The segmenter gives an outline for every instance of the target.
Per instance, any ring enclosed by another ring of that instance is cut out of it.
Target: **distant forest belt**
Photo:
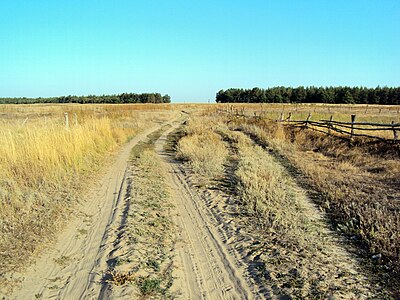
[[[104,95],[98,96],[94,95],[82,96],[65,96],[44,98],[38,97],[40,98],[0,98],[0,104],[22,104],[45,103],[78,103],[82,104],[101,103],[110,103],[114,104],[127,103],[170,103],[171,99],[169,95],[163,95],[163,96],[159,93],[144,93],[140,94],[130,93],[122,93],[124,94],[112,95]]]
[[[379,87],[375,88],[357,87],[299,87],[295,88],[289,87],[276,87],[265,89],[256,87],[252,89],[241,89],[233,88],[225,90],[221,90],[216,94],[216,103],[313,103],[336,104],[371,104],[396,105],[400,105],[400,87]]]

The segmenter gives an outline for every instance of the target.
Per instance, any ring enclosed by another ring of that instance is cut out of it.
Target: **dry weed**
[[[260,142],[273,148],[283,155],[304,174],[306,181],[320,191],[320,198],[316,200],[317,204],[328,212],[330,217],[337,229],[367,248],[369,252],[369,257],[365,257],[365,261],[369,261],[368,266],[375,271],[379,270],[381,281],[386,283],[390,290],[398,290],[400,269],[400,227],[399,208],[397,204],[400,194],[399,185],[400,163],[394,144],[392,150],[389,145],[377,146],[372,147],[368,144],[358,143],[352,147],[346,142],[324,135],[308,131],[295,131],[287,130],[287,140],[282,143],[277,143],[275,137],[274,124],[256,124],[252,123],[241,126],[245,131],[257,137]]]
[[[241,200],[256,217],[259,221],[266,236],[264,252],[261,257],[265,264],[265,271],[278,292],[297,298],[340,297],[338,298],[359,297],[363,298],[372,296],[373,289],[368,290],[367,284],[356,268],[352,259],[337,245],[338,241],[333,238],[326,225],[316,209],[311,205],[304,192],[297,186],[278,161],[260,147],[252,144],[251,140],[242,134],[238,138],[237,133],[234,138],[239,154],[239,164],[236,173],[239,183],[237,188]]]
[[[208,178],[214,178],[222,174],[223,169],[223,165],[226,160],[228,153],[228,151],[225,146],[219,135],[212,131],[212,123],[201,121],[194,121],[192,119],[186,129],[187,135],[181,138],[178,143],[178,157],[189,161],[191,166],[195,172]]]

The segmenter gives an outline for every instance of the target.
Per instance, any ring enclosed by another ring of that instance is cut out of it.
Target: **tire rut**
[[[148,129],[134,138],[122,148],[114,160],[113,164],[104,170],[100,180],[85,197],[86,201],[82,203],[76,215],[60,234],[57,242],[36,260],[36,264],[30,267],[25,274],[15,275],[21,280],[21,285],[8,299],[98,299],[102,286],[102,272],[107,269],[107,255],[113,249],[113,245],[108,243],[107,237],[113,232],[118,231],[115,225],[120,210],[124,205],[124,201],[126,190],[126,181],[128,161],[131,149],[140,142],[146,139],[148,135],[160,129],[164,124],[159,124]]]
[[[182,298],[187,299],[264,299],[266,294],[260,294],[249,280],[245,265],[236,254],[227,242],[226,236],[231,235],[224,232],[225,227],[219,223],[199,193],[191,187],[190,181],[175,159],[173,155],[165,150],[168,134],[177,128],[177,125],[166,132],[156,143],[155,149],[164,160],[169,176],[168,180],[171,187],[172,193],[176,208],[175,222],[181,229],[181,237],[182,243],[177,248],[177,278],[176,286],[186,287],[180,290]]]

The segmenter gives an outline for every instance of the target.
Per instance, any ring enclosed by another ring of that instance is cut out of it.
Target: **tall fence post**
[[[68,114],[66,111],[64,114],[65,120],[65,122],[66,130],[70,129],[69,128],[69,121]]]
[[[351,115],[351,134],[350,139],[353,139],[354,131],[354,125],[356,117],[356,115]]]
[[[397,142],[398,138],[398,132],[396,131],[396,127],[394,125],[394,121],[390,122],[392,123],[393,132],[393,136],[394,142]]]
[[[331,115],[330,118],[328,125],[328,135],[331,135],[331,131],[332,125],[333,115]]]
[[[307,129],[309,121],[311,117],[311,113],[309,113],[305,122],[305,126]]]

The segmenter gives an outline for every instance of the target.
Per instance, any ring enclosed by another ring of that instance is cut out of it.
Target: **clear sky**
[[[63,95],[110,94],[126,92],[157,92],[170,94],[173,102],[200,102],[213,101],[218,90],[233,87],[253,88],[258,87],[313,85],[317,86],[348,85],[374,86],[400,86],[400,0],[274,0],[212,0],[191,1],[187,0],[56,0],[3,0],[0,5],[0,97],[42,97]]]

